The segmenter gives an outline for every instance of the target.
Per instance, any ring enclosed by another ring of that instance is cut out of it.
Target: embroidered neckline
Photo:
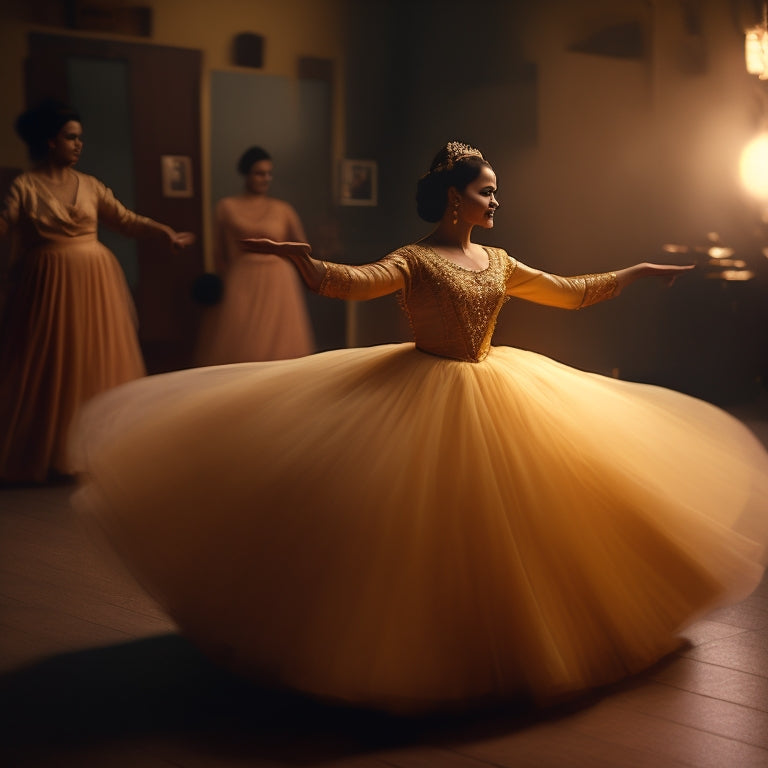
[[[485,273],[491,268],[492,264],[491,253],[488,247],[483,245],[479,246],[484,250],[488,257],[488,265],[482,269],[472,269],[458,264],[450,259],[443,256],[436,250],[430,246],[419,243],[414,244],[422,248],[437,257],[440,261],[467,273],[476,274],[481,274]]]

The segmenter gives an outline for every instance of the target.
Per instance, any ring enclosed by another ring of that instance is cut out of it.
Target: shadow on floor
[[[219,670],[181,636],[167,635],[113,646],[59,655],[0,677],[0,742],[7,755],[26,753],[29,746],[45,744],[47,749],[155,736],[174,736],[204,752],[216,755],[274,757],[297,765],[412,744],[445,744],[501,733],[508,734],[542,720],[557,719],[574,710],[591,706],[598,698],[591,697],[543,712],[522,703],[458,714],[443,714],[416,718],[401,718],[370,711],[326,704],[295,693],[258,687]]]

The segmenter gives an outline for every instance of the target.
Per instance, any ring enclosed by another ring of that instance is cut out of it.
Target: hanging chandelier
[[[768,79],[768,4],[763,3],[763,17],[761,23],[746,30],[745,37],[745,60],[748,73],[757,75],[759,79],[764,80]]]

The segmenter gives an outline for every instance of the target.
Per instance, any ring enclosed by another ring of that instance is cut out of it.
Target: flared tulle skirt
[[[65,474],[76,471],[67,453],[67,432],[76,410],[95,394],[143,375],[145,370],[136,332],[134,307],[121,268],[112,253],[95,239],[64,240],[60,243],[52,243],[22,257],[14,287],[6,305],[0,329],[0,482],[43,482],[51,472]]]
[[[624,677],[653,663],[676,646],[679,629],[720,604],[745,597],[761,579],[768,533],[768,456],[745,426],[717,408],[679,393],[578,371],[532,352],[496,347],[482,363],[458,362],[421,353],[411,343],[329,352],[298,360],[204,368],[152,377],[106,393],[85,410],[73,447],[88,469],[73,502],[90,519],[103,527],[144,584],[182,628],[212,656],[238,671],[323,697],[405,713],[525,694],[543,702]]]

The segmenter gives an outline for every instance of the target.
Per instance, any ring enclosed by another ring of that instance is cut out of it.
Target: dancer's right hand
[[[279,242],[264,238],[248,238],[240,241],[241,247],[245,250],[254,253],[267,254],[271,254],[294,259],[297,257],[309,257],[311,254],[311,247],[308,243],[294,242]]]

